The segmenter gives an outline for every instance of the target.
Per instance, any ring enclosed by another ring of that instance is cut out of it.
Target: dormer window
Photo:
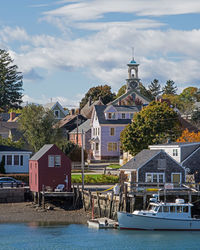
[[[60,118],[60,111],[58,110],[54,110],[54,114],[56,118]]]
[[[108,119],[115,119],[115,113],[108,113]]]

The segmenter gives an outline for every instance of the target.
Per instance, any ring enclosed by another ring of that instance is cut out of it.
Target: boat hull
[[[143,215],[137,215],[129,213],[123,212],[118,212],[118,219],[119,227],[120,229],[139,230],[158,230],[187,231],[200,231],[200,220],[198,219],[179,219],[169,218],[155,217]]]

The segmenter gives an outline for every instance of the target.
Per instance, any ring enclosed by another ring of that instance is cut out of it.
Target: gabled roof
[[[86,120],[86,118],[80,114],[77,115],[77,114],[73,115],[68,115],[54,125],[54,127],[58,127],[57,126],[60,128],[64,127],[66,125],[73,120],[77,118],[78,115],[78,118],[81,118]]]
[[[200,160],[200,147],[197,148],[197,149],[190,154],[187,158],[183,160],[181,164],[184,165],[186,165],[188,160],[191,160],[193,156],[194,157],[197,155],[199,155],[198,159],[199,158]],[[199,164],[197,161],[196,163],[198,166],[199,168]]]
[[[82,108],[80,113],[82,113],[80,114],[87,118],[90,119],[92,115],[93,107],[96,105],[103,105],[102,101],[100,100],[96,100],[98,101],[94,101],[91,105],[89,100],[83,108]]]
[[[149,99],[144,96],[138,91],[135,89],[131,89],[126,93],[125,93],[119,97],[117,98],[113,101],[108,104],[113,104],[113,105],[117,104],[120,100],[122,100],[131,94],[133,94],[133,93],[139,96],[143,99],[148,103],[151,102]]]
[[[44,105],[43,106],[46,111],[48,109],[53,110],[56,106],[57,105],[58,106],[61,111],[62,111],[65,116],[66,114],[67,116],[68,112],[64,110],[61,104],[57,101],[58,102],[54,102],[48,103]]]
[[[10,153],[10,151],[19,152],[27,152],[32,153],[28,150],[26,150],[19,148],[17,148],[12,146],[0,145],[0,152],[5,152],[9,151]]]
[[[83,130],[84,133],[90,130],[91,129],[90,125],[90,121],[92,120],[89,119],[85,121],[85,122],[78,126],[78,131],[80,134]],[[77,128],[76,128],[69,133],[71,134],[77,133]]]
[[[133,158],[120,168],[120,169],[129,170],[133,169],[137,169],[149,161],[157,155],[162,152],[164,151],[160,150],[151,150],[145,149],[140,152]]]
[[[95,105],[94,108],[96,112],[98,120],[100,124],[120,124],[125,125],[131,123],[131,119],[123,119],[109,120],[111,119],[106,120],[105,117],[104,110],[109,106],[105,105]],[[116,110],[117,108],[118,112],[128,112],[126,111],[133,112],[137,112],[139,111],[137,107],[135,106],[121,106],[113,105]]]
[[[157,144],[153,145],[149,145],[150,148],[157,147],[163,147],[161,148],[166,147],[170,147],[175,146],[179,147],[193,145],[197,145],[199,144],[200,146],[200,142],[169,142],[171,143]]]
[[[55,145],[53,144],[45,144],[39,151],[32,156],[30,160],[38,160],[50,149]]]

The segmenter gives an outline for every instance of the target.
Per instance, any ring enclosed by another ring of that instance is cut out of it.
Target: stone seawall
[[[0,188],[0,203],[9,203],[24,202],[24,195],[25,193],[24,188]]]

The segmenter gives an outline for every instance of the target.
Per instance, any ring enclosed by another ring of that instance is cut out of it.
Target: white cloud
[[[50,11],[44,12],[45,15],[58,16],[64,17],[70,20],[92,20],[102,18],[105,14],[110,13],[129,13],[133,14],[134,13],[140,16],[153,16],[170,15],[185,14],[196,13],[200,13],[200,2],[196,0],[156,0],[152,1],[146,0],[122,0],[92,0],[94,1],[87,0],[83,1],[78,1],[74,3],[69,3],[66,5]]]
[[[79,97],[83,95],[78,94],[78,95],[71,99],[66,98],[62,96],[48,97],[46,95],[42,95],[39,97],[35,98],[28,96],[30,95],[25,95],[23,96],[23,100],[24,104],[33,103],[37,104],[41,104],[43,105],[47,103],[54,102],[58,101],[63,107],[68,107],[69,109],[74,108],[78,108],[79,106],[79,101],[80,101]]]
[[[106,83],[111,84],[114,90],[118,89],[125,80],[127,76],[127,69],[126,64],[131,56],[131,47],[135,46],[135,58],[141,64],[139,72],[141,78],[143,82],[150,82],[153,78],[157,78],[162,81],[173,79],[180,86],[190,83],[197,86],[199,83],[200,75],[199,71],[200,65],[199,59],[200,49],[199,43],[200,39],[200,30],[196,29],[188,31],[175,30],[171,29],[165,30],[161,30],[157,28],[162,24],[152,20],[145,19],[128,22],[94,23],[77,24],[89,29],[98,31],[86,37],[78,38],[63,38],[46,35],[29,36],[26,31],[20,28],[16,28],[16,31],[7,27],[0,32],[0,36],[10,30],[14,34],[20,33],[25,35],[23,40],[15,34],[13,38],[22,42],[23,46],[20,46],[21,50],[17,52],[13,50],[9,51],[25,77],[27,76],[33,79],[42,77],[37,72],[38,68],[46,70],[50,74],[58,69],[66,71],[81,70],[86,74],[93,79],[98,79],[100,83]]]
[[[0,30],[0,40],[4,41],[2,42],[7,42],[7,43],[15,40],[23,42],[21,41],[28,41],[29,39],[29,37],[25,30],[19,27],[13,28],[12,28],[8,26],[4,27],[4,28]]]

